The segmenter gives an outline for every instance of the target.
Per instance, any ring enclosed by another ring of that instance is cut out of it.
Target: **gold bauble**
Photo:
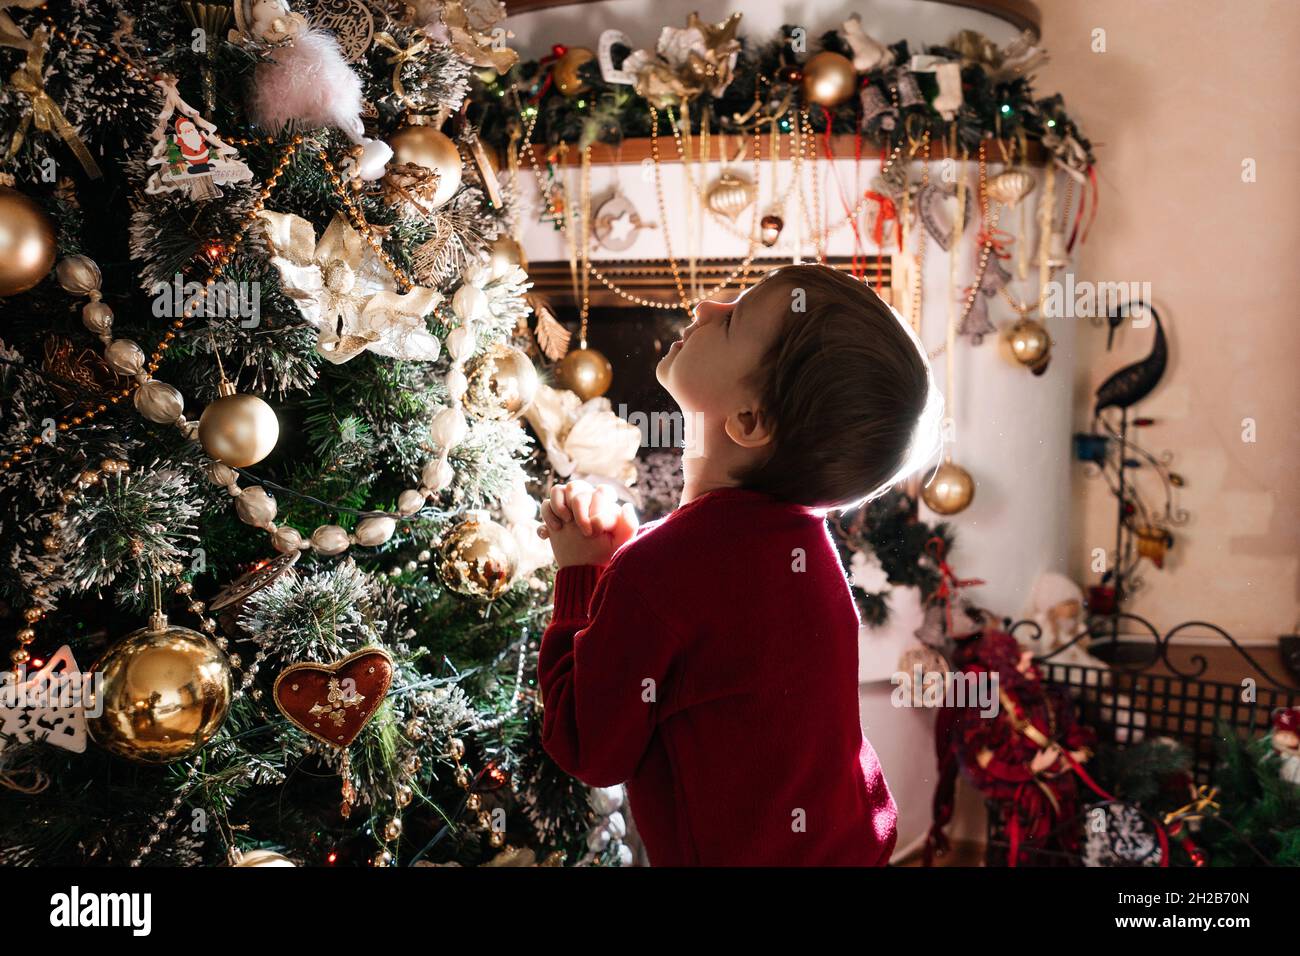
[[[974,494],[975,486],[972,476],[964,469],[948,460],[939,466],[930,480],[922,489],[922,497],[926,505],[934,512],[941,515],[951,515],[961,512],[971,504]]]
[[[573,97],[585,92],[591,87],[581,79],[578,71],[580,67],[594,59],[595,55],[590,49],[579,47],[570,47],[552,66],[552,75],[555,86],[564,96]]]
[[[441,577],[449,588],[463,595],[491,600],[501,595],[508,588],[517,568],[518,554],[515,538],[507,529],[489,519],[485,512],[469,512],[464,520],[446,535],[441,554]]]
[[[489,266],[493,275],[498,276],[504,275],[514,267],[518,267],[527,270],[527,261],[522,249],[517,241],[503,234],[488,245],[489,261]]]
[[[518,417],[530,406],[536,393],[538,382],[537,372],[531,360],[523,350],[499,342],[483,356],[475,360],[468,376],[468,388],[464,401],[467,412],[480,418],[502,421]]]
[[[830,109],[850,98],[856,89],[857,77],[852,62],[841,54],[825,50],[809,58],[802,68],[802,89],[805,100]]]
[[[148,627],[132,632],[108,650],[91,669],[102,681],[95,704],[102,708],[97,716],[87,716],[87,725],[93,740],[111,753],[140,763],[167,764],[193,755],[216,734],[226,716],[231,700],[231,674],[226,655],[202,633],[170,624],[159,614]]]
[[[430,125],[411,125],[397,130],[387,141],[394,152],[393,164],[413,164],[438,173],[438,184],[431,199],[420,201],[425,209],[434,209],[446,203],[460,186],[462,172],[462,160],[456,144],[448,137]]]
[[[52,220],[36,202],[14,189],[0,185],[0,297],[15,295],[30,289],[39,283],[53,268],[56,254],[55,228]]]
[[[230,866],[237,867],[296,867],[295,863],[283,855],[277,852],[263,849],[259,849],[241,853],[237,861],[233,862]]]
[[[556,377],[561,387],[573,391],[584,401],[603,395],[608,389],[612,381],[612,366],[603,354],[593,349],[580,348],[567,353],[557,366]]]
[[[1032,369],[1041,365],[1050,356],[1051,340],[1050,334],[1041,322],[1030,318],[1021,318],[1009,328],[1007,338],[1012,354],[1017,362]]]
[[[221,396],[207,406],[200,417],[198,431],[199,440],[208,456],[233,467],[248,467],[261,461],[274,449],[279,435],[279,421],[269,405],[258,396],[230,393]]]

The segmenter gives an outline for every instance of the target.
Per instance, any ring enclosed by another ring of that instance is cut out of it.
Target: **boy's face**
[[[733,440],[743,444],[746,431],[757,425],[758,383],[749,381],[780,329],[791,299],[783,284],[766,278],[730,302],[705,301],[696,306],[694,319],[657,365],[656,377],[688,416],[697,416],[707,428],[722,425]]]

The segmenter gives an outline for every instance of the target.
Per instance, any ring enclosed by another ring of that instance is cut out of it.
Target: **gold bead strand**
[[[333,188],[343,204],[345,214],[354,228],[370,246],[381,262],[393,276],[401,292],[407,292],[416,284],[408,277],[374,235],[373,227],[367,221],[362,210],[343,181],[325,149],[321,148],[317,152]]]
[[[678,294],[680,305],[689,317],[691,309],[682,281],[678,265],[672,251],[666,205],[663,192],[658,130],[659,112],[652,102],[649,106],[651,121],[651,146],[656,194],[662,222],[667,256]],[[672,115],[670,110],[670,121]]]
[[[264,185],[249,212],[229,241],[221,244],[222,250],[210,274],[204,281],[205,291],[213,285],[231,259],[235,245],[241,241],[248,228],[256,218],[302,140],[302,136],[296,136]],[[66,432],[96,418],[108,410],[109,405],[116,405],[129,396],[139,387],[139,381],[134,381],[110,396],[106,396],[107,401],[87,405],[79,414],[62,419],[56,425],[57,431]],[[188,319],[192,317],[202,297],[195,297],[182,312],[181,316],[173,320],[154,350],[147,365],[149,376],[157,371],[166,352]],[[9,470],[45,442],[38,434],[0,462],[0,470]]]

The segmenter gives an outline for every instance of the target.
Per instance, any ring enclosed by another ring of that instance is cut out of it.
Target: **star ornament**
[[[342,364],[366,350],[389,357],[408,360],[435,361],[441,349],[439,340],[429,332],[424,319],[444,298],[437,290],[417,286],[402,294],[396,291],[395,281],[363,238],[340,216],[336,216],[318,242],[312,224],[296,215],[263,210],[259,213],[272,254],[271,261],[278,271],[285,293],[294,300],[305,319],[319,330],[317,352],[333,363]]]
[[[627,210],[623,210],[615,217],[609,221],[609,230],[610,238],[620,242],[626,239],[636,227]]]
[[[708,23],[701,20],[697,12],[692,12],[688,18],[688,29],[697,29],[704,37],[708,48],[714,48],[727,43],[735,39],[739,23],[742,17],[742,12],[735,12],[725,20],[717,23]]]

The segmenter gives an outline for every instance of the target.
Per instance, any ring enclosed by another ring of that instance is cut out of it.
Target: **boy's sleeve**
[[[561,568],[556,577],[553,618],[542,639],[539,655],[538,676],[543,704],[543,748],[562,769],[591,786],[613,786],[633,777],[655,728],[659,702],[664,701],[677,642],[674,636],[612,565],[604,569],[592,565]]]

